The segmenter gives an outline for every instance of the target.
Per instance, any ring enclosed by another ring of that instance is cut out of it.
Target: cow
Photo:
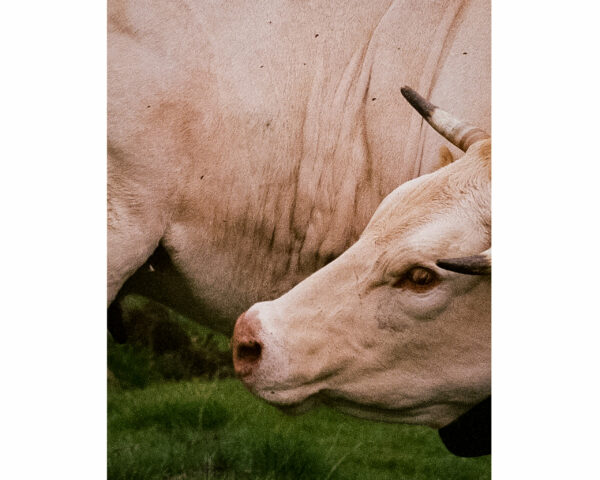
[[[278,299],[255,304],[237,320],[233,336],[234,364],[237,374],[251,391],[263,399],[286,410],[302,411],[322,402],[348,413],[368,419],[427,425],[434,428],[444,428],[481,402],[489,402],[491,391],[490,327],[491,267],[491,141],[488,134],[455,118],[428,102],[409,87],[401,92],[435,129],[467,153],[463,157],[434,172],[402,184],[383,200],[357,242],[337,259],[309,277]]]
[[[381,200],[399,185],[438,168],[442,143],[402,99],[399,88],[406,83],[470,122],[490,130],[490,0],[373,0],[284,2],[280,0],[241,2],[108,0],[108,220],[107,303],[117,315],[119,297],[128,291],[146,294],[215,329],[231,335],[237,317],[258,301],[276,299],[347,250],[359,237]],[[460,151],[449,147],[455,157]]]

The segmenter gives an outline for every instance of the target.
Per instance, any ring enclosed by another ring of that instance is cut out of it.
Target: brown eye
[[[437,274],[431,270],[423,267],[414,267],[409,270],[393,284],[393,287],[398,288],[410,289],[410,290],[418,292],[424,292],[436,286],[439,282],[439,278]]]

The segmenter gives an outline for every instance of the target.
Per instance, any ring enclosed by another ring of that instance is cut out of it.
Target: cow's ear
[[[436,264],[441,268],[463,274],[478,275],[491,275],[491,248],[477,255],[457,258],[443,259],[438,260]]]

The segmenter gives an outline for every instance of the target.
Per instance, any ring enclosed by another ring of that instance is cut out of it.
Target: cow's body
[[[469,2],[379,1],[269,2],[161,2],[109,1],[108,100],[109,206],[108,223],[108,302],[113,300],[126,279],[142,265],[161,243],[189,288],[188,311],[208,311],[216,326],[230,332],[237,316],[255,302],[276,298],[347,249],[359,236],[382,199],[398,185],[434,169],[440,145],[447,143],[427,127],[400,95],[400,87],[408,83],[461,118],[490,130],[490,6],[487,0]]]

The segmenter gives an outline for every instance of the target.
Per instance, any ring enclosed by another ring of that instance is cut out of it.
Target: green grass
[[[175,383],[148,383],[145,388],[125,389],[109,383],[108,404],[108,479],[342,479],[481,480],[490,478],[490,457],[467,459],[454,457],[445,450],[435,431],[428,428],[371,422],[355,419],[324,408],[296,417],[288,417],[249,394],[236,379],[206,381],[197,380]]]

